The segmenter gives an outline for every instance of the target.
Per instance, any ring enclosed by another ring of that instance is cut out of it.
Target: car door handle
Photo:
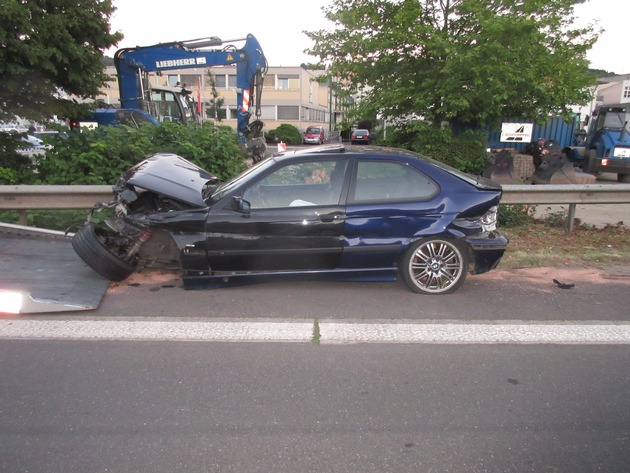
[[[341,221],[345,219],[345,214],[342,212],[331,212],[333,213],[325,214],[318,214],[319,219],[323,222],[328,223],[335,221]]]

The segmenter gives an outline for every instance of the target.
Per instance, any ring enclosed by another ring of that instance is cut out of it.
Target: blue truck
[[[604,105],[597,108],[589,119],[588,130],[584,142],[575,147],[584,157],[583,169],[587,172],[593,174],[606,172],[617,174],[618,181],[630,184],[630,133],[628,129],[628,124],[630,116],[630,103],[627,104]]]

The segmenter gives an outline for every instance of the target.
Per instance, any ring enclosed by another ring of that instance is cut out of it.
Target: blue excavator
[[[258,40],[249,33],[245,38],[224,41],[216,37],[212,37],[119,49],[114,56],[120,95],[120,108],[97,108],[89,119],[75,122],[76,126],[90,126],[123,124],[138,126],[143,123],[158,124],[165,121],[185,123],[198,121],[201,104],[194,99],[192,90],[181,86],[170,87],[151,85],[150,74],[160,75],[167,71],[191,68],[201,69],[219,65],[235,67],[236,74],[237,118],[237,133],[239,141],[258,162],[267,147],[261,134],[263,124],[260,118],[260,104],[264,78],[268,65]],[[242,43],[241,47],[235,46]]]

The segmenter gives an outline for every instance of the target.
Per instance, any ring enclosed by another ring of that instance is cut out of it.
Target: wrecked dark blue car
[[[95,210],[107,209],[111,215],[98,221],[91,216],[73,238],[73,248],[89,266],[109,280],[122,280],[138,269],[158,263],[174,265],[181,271],[184,287],[195,288],[264,280],[308,278],[337,278],[347,280],[393,280],[400,276],[413,292],[433,294],[451,293],[462,285],[468,273],[477,274],[496,268],[509,242],[496,228],[501,187],[492,181],[463,173],[428,158],[400,149],[330,145],[278,154],[255,165],[229,182],[220,183],[209,173],[176,155],[157,153],[125,172],[114,188],[115,200],[95,205]]]

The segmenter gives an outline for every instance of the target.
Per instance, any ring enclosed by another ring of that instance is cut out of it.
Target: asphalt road
[[[451,346],[371,344],[335,345],[252,343],[5,341],[0,342],[0,472],[136,472],[264,472],[285,473],[330,472],[536,472],[627,472],[630,464],[630,346],[539,346],[497,345]]]
[[[82,317],[137,317],[202,318],[206,320],[244,320],[248,319],[269,320],[273,319],[294,320],[309,319],[378,321],[382,320],[441,321],[451,320],[468,321],[506,321],[511,320],[534,321],[630,321],[630,267],[620,267],[604,270],[568,270],[561,268],[536,268],[532,270],[499,270],[481,275],[469,276],[464,284],[456,293],[443,296],[427,296],[411,293],[402,282],[383,283],[299,282],[265,283],[218,289],[183,290],[178,274],[157,275],[153,273],[136,274],[126,281],[111,284],[97,310],[81,312]],[[573,289],[561,289],[554,283],[554,279],[567,284],[574,284]]]
[[[630,301],[630,267],[600,270],[554,268],[502,271],[469,277],[459,292],[445,296],[422,296],[411,293],[402,283],[283,282],[198,291],[184,291],[177,274],[134,274],[127,282],[111,284],[97,309],[0,318],[0,472],[221,472],[333,472],[337,473],[404,472],[627,472],[630,461]],[[574,286],[562,290],[552,279]]]

